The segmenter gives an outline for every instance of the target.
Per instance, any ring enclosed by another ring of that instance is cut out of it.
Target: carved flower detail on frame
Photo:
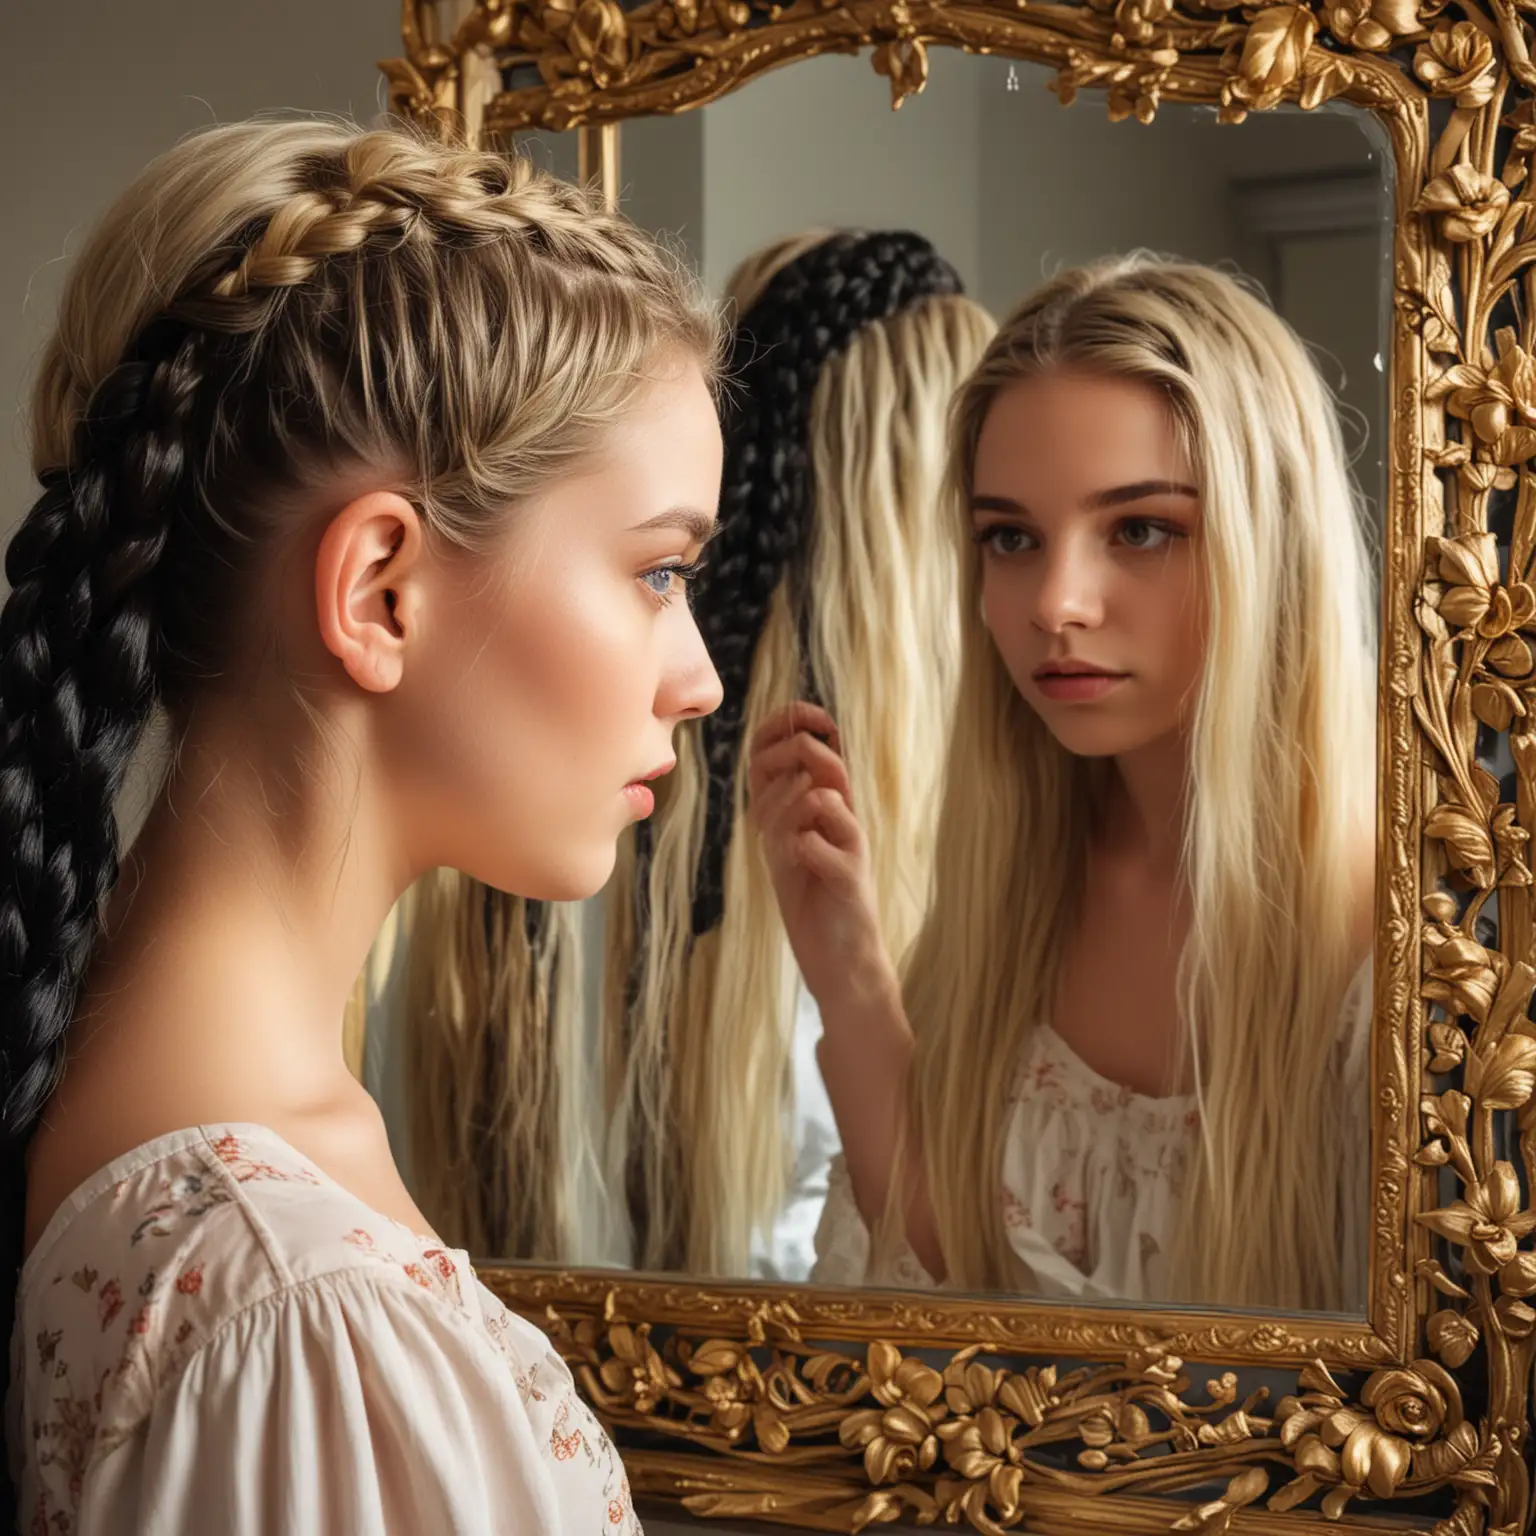
[[[600,90],[623,78],[629,66],[632,42],[625,15],[615,0],[543,0],[523,19],[520,42],[540,57],[540,67],[546,78],[586,74]],[[555,56],[557,48],[564,50],[564,57]]]
[[[939,1402],[944,1392],[944,1380],[938,1372],[916,1360],[904,1359],[896,1348],[883,1340],[870,1345],[868,1366],[873,1395],[883,1408],[857,1411],[843,1419],[839,1433],[845,1447],[863,1449],[865,1469],[872,1483],[881,1484],[931,1469],[938,1457],[939,1443],[934,1430],[947,1412]]]
[[[1426,998],[1440,1003],[1453,1015],[1468,1015],[1480,1024],[1486,1021],[1507,965],[1504,956],[1458,934],[1447,938],[1437,929],[1429,928],[1424,935],[1426,982],[1421,991]],[[1465,1048],[1453,1047],[1458,1053]]]
[[[1235,75],[1222,86],[1222,107],[1264,111],[1281,103],[1290,84],[1299,77],[1317,30],[1317,17],[1310,7],[1282,4],[1262,9],[1248,27],[1235,68]]]
[[[1532,884],[1532,875],[1523,855],[1530,835],[1518,824],[1516,806],[1509,804],[1496,805],[1486,817],[1447,800],[1434,807],[1424,822],[1424,836],[1442,841],[1455,868],[1475,887],[1488,890],[1496,885],[1525,886]]]
[[[1481,241],[1491,234],[1510,203],[1510,192],[1502,181],[1466,163],[1462,163],[1430,181],[1414,208],[1414,212],[1436,215],[1440,220],[1442,233],[1446,239],[1458,243]]]
[[[1174,0],[1118,0],[1114,9],[1116,35],[1124,40],[1123,45],[1142,47],[1151,45],[1174,12]]]
[[[665,33],[692,36],[698,29],[702,14],[699,0],[671,0],[670,15],[662,19],[661,30]],[[728,0],[715,0],[707,9],[724,33],[738,32],[747,26],[751,18],[750,6],[743,3],[732,3]]]
[[[1531,647],[1519,632],[1536,625],[1536,592],[1526,582],[1500,583],[1496,540],[1490,532],[1429,541],[1431,557],[1437,561],[1437,574],[1448,587],[1438,596],[1437,611],[1449,624],[1491,643],[1482,655],[1485,666],[1470,683],[1470,703],[1478,719],[1495,730],[1508,731],[1515,719],[1528,715],[1527,699],[1506,678],[1526,679],[1532,668]],[[1448,386],[1451,411],[1476,418],[1474,429],[1499,434],[1499,452],[1516,436],[1526,441],[1514,446],[1519,451],[1536,444],[1536,432],[1524,427],[1508,428],[1508,407],[1500,400],[1491,400],[1486,385],[1495,375],[1481,375],[1481,382],[1451,380]],[[1504,867],[1523,866],[1523,831],[1501,807],[1495,817],[1494,836],[1509,843]],[[1464,814],[1450,807],[1447,817]],[[1500,367],[1512,360],[1508,352]]]
[[[734,1441],[754,1419],[754,1407],[763,1397],[761,1375],[747,1349],[729,1341],[713,1340],[697,1347],[687,1358],[688,1369],[703,1378],[703,1393],[710,1405],[712,1425]]]
[[[1390,49],[1398,39],[1422,33],[1417,0],[1345,0],[1340,4],[1330,6],[1325,13],[1329,29],[1341,44],[1369,52],[1380,52]]]
[[[1496,464],[1514,466],[1536,456],[1536,357],[1518,345],[1513,329],[1505,327],[1496,334],[1497,360],[1489,370],[1470,363],[1452,367],[1427,390],[1429,400],[1444,399],[1450,414],[1469,422],[1478,442],[1486,446]],[[1492,535],[1482,534],[1448,542],[1465,543],[1469,540],[1492,540]],[[1497,582],[1497,562],[1494,556],[1492,581]]]
[[[972,1360],[968,1354],[959,1357],[944,1371],[945,1403],[951,1414],[937,1428],[947,1464],[972,1485],[961,1501],[974,1523],[986,1520],[985,1506],[990,1503],[999,1521],[1008,1525],[1018,1518],[1025,1473],[1023,1454],[1013,1434],[1019,1425],[1038,1429],[1059,1401],[1056,1366],[1031,1367],[1019,1372],[993,1370]]]
[[[650,1413],[670,1389],[680,1386],[681,1380],[664,1362],[649,1341],[649,1325],[633,1327],[625,1324],[614,1324],[609,1331],[609,1342],[614,1354],[599,1367],[599,1377],[606,1390],[632,1403],[637,1413]]]
[[[1416,51],[1414,62],[1415,74],[1428,85],[1434,95],[1453,98],[1457,108],[1465,110],[1479,109],[1491,100],[1497,85],[1498,69],[1492,40],[1473,23],[1441,21],[1435,28],[1429,42]]]
[[[566,39],[566,45],[578,62],[587,66],[596,85],[602,89],[623,75],[628,64],[629,46],[628,28],[623,11],[613,0],[579,0]]]
[[[1275,1421],[1284,1444],[1294,1447],[1297,1467],[1318,1479],[1388,1499],[1413,1469],[1416,1456],[1434,1450],[1438,1460],[1458,1464],[1476,1451],[1476,1433],[1465,1423],[1460,1393],[1452,1376],[1436,1361],[1420,1360],[1407,1367],[1377,1371],[1362,1388],[1360,1409],[1347,1404],[1337,1389],[1283,1399],[1277,1406]],[[1449,1458],[1439,1451],[1447,1439],[1455,1446]],[[1314,1371],[1311,1385],[1321,1385],[1327,1373]]]
[[[929,74],[929,62],[925,44],[920,37],[902,37],[883,44],[875,50],[872,61],[875,72],[890,79],[893,109],[898,109],[907,96],[920,93],[926,85]]]
[[[1444,1209],[1419,1215],[1418,1221],[1464,1249],[1466,1262],[1480,1274],[1493,1275],[1516,1258],[1519,1240],[1536,1230],[1536,1213],[1523,1210],[1519,1179],[1510,1163],[1499,1161],[1486,1180],[1467,1183],[1464,1197]]]
[[[1012,1422],[988,1405],[964,1420],[949,1420],[940,1427],[947,1461],[961,1477],[980,1486],[1002,1522],[1010,1522],[1017,1517],[1024,1476],[1022,1461],[1011,1432]]]

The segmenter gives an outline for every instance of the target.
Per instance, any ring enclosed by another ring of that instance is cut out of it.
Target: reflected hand
[[[773,714],[757,731],[750,745],[748,817],[761,836],[785,930],[807,986],[822,1008],[837,990],[890,969],[880,928],[866,841],[853,805],[852,791],[835,722],[822,708],[801,700]]]

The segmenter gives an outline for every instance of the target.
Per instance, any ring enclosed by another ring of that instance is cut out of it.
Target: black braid
[[[836,235],[781,268],[735,327],[728,376],[736,381],[725,425],[726,452],[719,531],[695,592],[694,614],[724,688],[721,707],[701,723],[708,777],[705,829],[693,900],[692,931],[697,936],[717,926],[723,911],[723,866],[732,831],[734,784],[751,667],[775,590],[804,561],[812,526],[811,406],[823,366],[847,348],[861,329],[931,297],[963,292],[959,276],[924,237],[908,232]],[[801,601],[802,626],[809,615]]]
[[[26,1219],[26,1146],[62,1070],[66,1040],[105,901],[119,874],[115,802],[157,697],[156,578],[188,466],[186,425],[199,385],[198,338],[181,326],[165,321],[148,329],[130,355],[96,390],[74,437],[71,468],[46,473],[43,492],[6,548],[5,571],[12,588],[0,615],[0,845],[6,852],[0,886],[0,1131],[0,1266],[0,1337],[10,1340]],[[14,1521],[15,1492],[6,1482],[0,1519]]]

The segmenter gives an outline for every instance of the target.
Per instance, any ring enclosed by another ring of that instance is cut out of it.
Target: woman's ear
[[[419,512],[406,498],[394,492],[370,492],[349,502],[332,519],[321,539],[315,562],[316,613],[321,639],[356,684],[369,692],[384,693],[397,687],[403,675],[406,649],[418,630],[423,596],[422,559],[426,542]]]

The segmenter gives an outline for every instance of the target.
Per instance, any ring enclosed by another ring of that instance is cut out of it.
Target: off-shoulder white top
[[[541,1332],[509,1311],[477,1281],[465,1252],[443,1248],[365,1206],[264,1126],[227,1125],[189,1129],[155,1139],[100,1170],[57,1211],[22,1271],[6,1421],[12,1475],[21,1490],[21,1528],[47,1536],[250,1536],[448,1532],[469,1536],[509,1532],[639,1536],[627,1481],[612,1445],[576,1394],[570,1373]]]
[[[1091,1069],[1047,1023],[1032,1031],[1012,1093],[1004,1150],[1002,1215],[1012,1248],[1033,1278],[1032,1295],[1100,1300],[1169,1301],[1165,1286],[1166,1255],[1198,1136],[1199,1114],[1194,1097],[1147,1097],[1113,1082]],[[935,1282],[910,1247],[902,1246],[887,1263],[872,1263],[870,1236],[855,1202],[844,1159],[839,1155],[832,1163],[827,1197],[817,1232],[813,1282],[826,1284],[934,1288]],[[1367,1124],[1371,968],[1368,962],[1353,979],[1341,1007],[1340,1057],[1344,1102],[1357,1106],[1363,1135]],[[1340,1249],[1356,1272],[1346,1276],[1346,1292],[1365,1306],[1368,1193],[1363,1163],[1341,1173],[1359,1175],[1341,1201],[1346,1219]]]

